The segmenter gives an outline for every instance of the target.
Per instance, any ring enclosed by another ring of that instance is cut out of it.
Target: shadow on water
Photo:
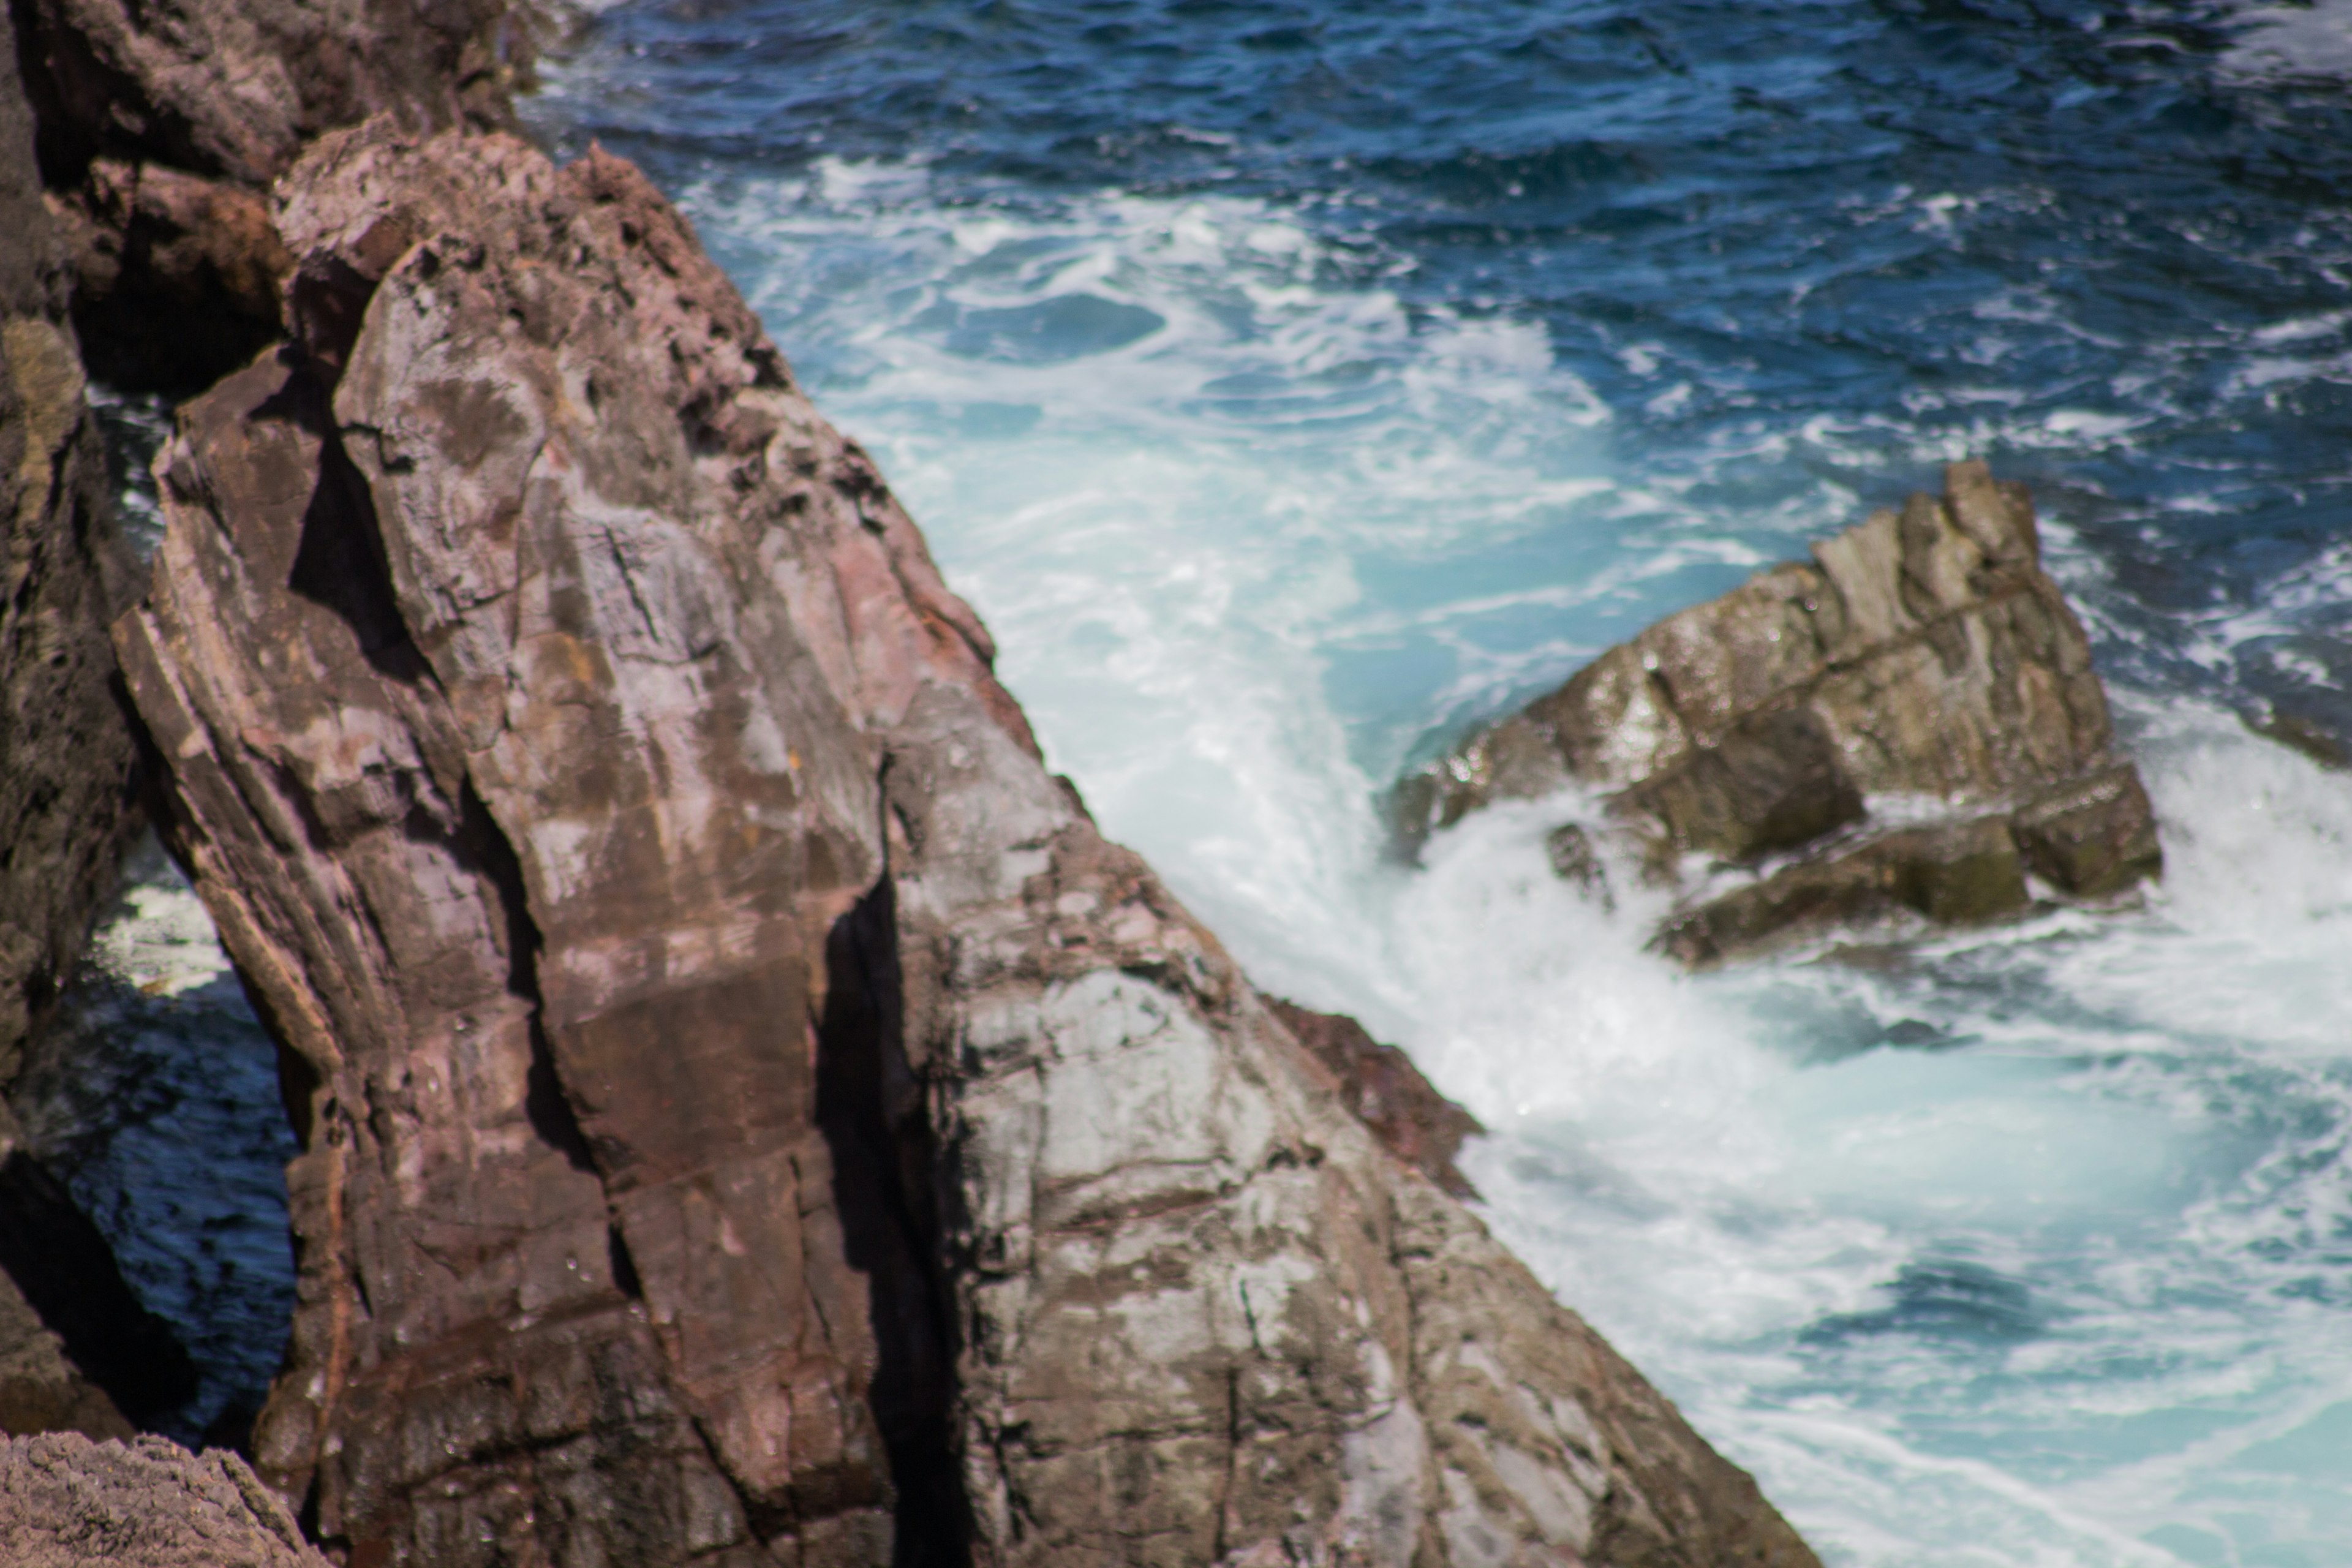
[[[195,1367],[192,1384],[131,1414],[143,1425],[187,1444],[242,1445],[278,1365],[294,1303],[294,1265],[288,1234],[284,1168],[296,1148],[280,1099],[277,1056],[176,869],[151,837],[135,851],[121,894],[99,922],[99,935],[11,1098],[34,1150],[111,1247],[122,1277],[143,1307],[168,1325]]]
[[[1906,1335],[1954,1346],[2002,1350],[2041,1336],[2048,1329],[2049,1316],[2026,1285],[1977,1263],[1948,1260],[1907,1264],[1882,1289],[1890,1300],[1879,1310],[1824,1317],[1801,1333],[1801,1343],[1827,1347],[1878,1336]]]

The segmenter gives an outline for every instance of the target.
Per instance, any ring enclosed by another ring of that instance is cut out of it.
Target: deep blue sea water
[[[1834,1565],[2328,1567],[2352,1559],[2352,784],[2244,724],[2276,713],[2352,732],[2352,7],[1967,3],[1328,3],[630,0],[582,20],[530,112],[560,149],[601,138],[678,196],[832,417],[871,447],[1003,646],[1006,678],[1109,832],[1146,852],[1268,987],[1365,1016],[1495,1129],[1469,1158],[1496,1227],[1746,1466]],[[2050,561],[2080,607],[2167,834],[2168,882],[2143,910],[1946,940],[1876,970],[1789,960],[1693,980],[1643,952],[1641,900],[1609,916],[1544,869],[1544,805],[1488,812],[1402,868],[1384,854],[1381,790],[1461,728],[1559,681],[1608,644],[1918,487],[1966,453],[2035,487]]]

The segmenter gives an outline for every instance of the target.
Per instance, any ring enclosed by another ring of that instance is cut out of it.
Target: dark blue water
[[[2053,4],[656,4],[638,0],[589,22],[533,112],[561,147],[603,139],[679,195],[829,414],[871,445],[1005,647],[1006,676],[1112,833],[1143,848],[1269,985],[1367,1016],[1498,1130],[1472,1158],[1495,1225],[1747,1464],[1836,1563],[2334,1565],[2352,1551],[2352,782],[2249,732],[2246,718],[2352,733],[2352,9]],[[1402,765],[1663,613],[1720,590],[1976,453],[2035,487],[2053,567],[2081,607],[2166,827],[2169,879],[2145,910],[1939,944],[1876,973],[1787,963],[1690,982],[1639,952],[1644,910],[1596,911],[1543,873],[1544,807],[1465,823],[1411,873],[1383,864],[1376,796]]]
[[[2352,1550],[2352,780],[2251,732],[2246,719],[2352,731],[2352,8],[1959,4],[638,4],[584,19],[530,111],[559,149],[601,138],[679,197],[829,414],[871,447],[1004,646],[1003,672],[1109,831],[1144,850],[1270,988],[1363,1015],[1496,1130],[1470,1157],[1496,1228],[1663,1384],[1839,1564],[2328,1568]],[[1787,962],[1691,981],[1642,952],[1646,909],[1592,909],[1543,869],[1548,806],[1496,810],[1440,838],[1411,872],[1383,859],[1380,790],[1446,735],[1563,678],[1606,645],[1900,496],[1968,453],[2035,487],[2051,563],[2083,611],[2168,840],[2167,887],[2142,910],[1950,940],[1871,972]],[[165,1180],[124,1171],[85,1186],[133,1245]]]
[[[184,1443],[240,1445],[278,1366],[295,1304],[283,1170],[296,1145],[280,1104],[275,1054],[190,891],[151,837],[132,855],[126,894],[102,917],[98,938],[11,1097],[32,1142],[112,1243],[125,1279],[147,1306],[172,1325],[201,1373],[189,1403],[160,1419],[161,1429]]]

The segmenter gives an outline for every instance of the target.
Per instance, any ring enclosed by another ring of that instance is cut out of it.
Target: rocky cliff
[[[2042,564],[2031,497],[1971,460],[1948,466],[1942,498],[1922,493],[1813,548],[1814,562],[1769,569],[1725,596],[1675,615],[1602,655],[1559,689],[1485,731],[1400,787],[1401,825],[1413,840],[1497,799],[1539,799],[1580,786],[1602,806],[1598,821],[1564,823],[1550,840],[1557,870],[1605,894],[1594,833],[1622,847],[1643,877],[1684,890],[1659,945],[1697,965],[1854,926],[1902,932],[1922,922],[1969,923],[2023,914],[2041,899],[2106,900],[2161,868],[2153,815],[2135,767],[2115,752],[2107,706],[2082,626]]]
[[[45,209],[32,159],[33,123],[10,57],[0,52],[0,1094],[16,1081],[28,1041],[51,1013],[138,824],[136,746],[117,696],[105,623],[133,595],[131,565],[110,526],[101,442],[89,405],[68,304],[68,257]],[[0,1101],[0,1431],[35,1432],[67,1426],[99,1436],[129,1435],[117,1398],[143,1414],[169,1402],[187,1373],[184,1357],[126,1289],[101,1238],[21,1140],[13,1116]]]
[[[989,672],[992,647],[863,453],[819,419],[739,298],[635,169],[597,153],[562,171],[511,138],[455,132],[423,140],[388,119],[320,140],[278,183],[268,217],[288,255],[287,342],[187,405],[159,466],[169,527],[149,598],[115,626],[126,678],[163,769],[169,833],[284,1048],[302,1152],[289,1173],[302,1287],[289,1364],[256,1436],[259,1465],[335,1555],[355,1563],[1810,1563],[1812,1556],[1737,1470],[1438,1188],[1351,1115],[1340,1085],[1139,859],[1102,839]]]
[[[510,125],[512,89],[528,79],[535,29],[533,8],[499,0],[439,0],[429,5],[352,0],[190,0],[162,6],[121,0],[21,0],[12,7],[22,68],[38,121],[37,166],[70,245],[79,283],[73,311],[93,374],[117,387],[196,392],[280,335],[282,281],[291,260],[268,216],[268,187],[318,134],[384,113],[413,128]]]
[[[78,1435],[0,1438],[0,1559],[15,1568],[84,1568],[98,1562],[136,1568],[326,1568],[325,1561],[303,1541],[286,1506],[233,1453],[194,1456],[160,1438],[92,1443]]]

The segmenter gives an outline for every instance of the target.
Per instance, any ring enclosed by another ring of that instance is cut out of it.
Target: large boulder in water
[[[2029,876],[2061,898],[2105,900],[2161,869],[2152,811],[2134,766],[2115,753],[2107,707],[2081,625],[2040,563],[2034,509],[2023,486],[1996,483],[1980,461],[1949,464],[1942,498],[1922,493],[1813,548],[1814,562],[1769,569],[1725,596],[1671,616],[1603,654],[1558,689],[1486,730],[1400,786],[1401,826],[1415,839],[1496,800],[1540,798],[1578,784],[1605,793],[1605,820],[1650,877],[1674,884],[1705,866],[1706,895],[1687,900],[1661,931],[1662,946],[1697,965],[1853,924],[1969,923],[2023,913],[2035,900]],[[1717,892],[1725,868],[1763,873]]]
[[[169,527],[150,599],[116,626],[129,683],[169,773],[170,835],[285,1053],[302,1151],[289,1172],[301,1282],[289,1363],[256,1434],[260,1468],[352,1562],[625,1563],[1813,1563],[1758,1489],[1433,1183],[1382,1148],[1320,1064],[1138,857],[1103,840],[989,672],[992,645],[864,454],[817,416],[742,301],[633,167],[596,153],[561,171],[513,139],[448,134],[419,143],[382,124],[323,140],[280,184],[295,338],[187,406],[159,466]]]

